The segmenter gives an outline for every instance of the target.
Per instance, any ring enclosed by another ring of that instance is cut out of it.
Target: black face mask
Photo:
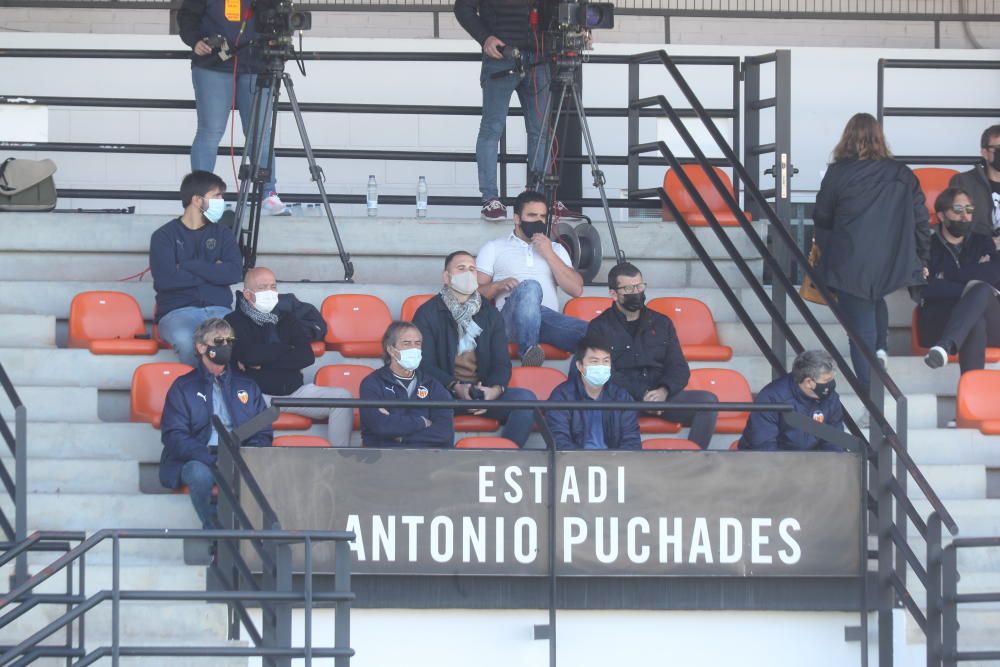
[[[640,293],[626,294],[622,296],[622,308],[628,311],[635,312],[641,310],[645,303],[645,292],[638,292]]]
[[[521,221],[520,224],[522,232],[526,238],[530,240],[534,234],[544,234],[546,225],[545,222],[531,222]]]
[[[963,238],[971,232],[972,226],[972,221],[956,221],[946,220],[945,223],[948,233],[955,237]]]
[[[214,345],[208,346],[206,353],[209,360],[216,364],[223,366],[228,365],[231,358],[233,347],[231,344],[223,344],[221,345]]]
[[[831,379],[828,383],[816,383],[816,384],[813,390],[816,395],[819,399],[823,399],[830,395],[834,391],[836,384],[835,380]]]

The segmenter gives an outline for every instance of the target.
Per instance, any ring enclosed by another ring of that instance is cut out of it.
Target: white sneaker
[[[937,346],[933,346],[924,357],[926,365],[934,369],[944,367],[948,362],[948,353],[943,347]]]
[[[888,370],[888,360],[889,356],[886,350],[880,349],[876,351],[876,356],[881,364],[884,370]]]
[[[862,413],[856,421],[856,425],[861,429],[866,429],[870,427],[870,415],[867,409],[864,409]]]
[[[290,216],[291,212],[282,201],[276,192],[271,191],[262,203],[262,213],[272,216]]]

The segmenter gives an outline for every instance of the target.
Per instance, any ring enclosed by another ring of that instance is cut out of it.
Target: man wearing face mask
[[[830,354],[822,350],[802,352],[794,361],[791,373],[770,383],[759,391],[754,402],[760,404],[790,404],[796,412],[812,419],[817,422],[843,430],[843,408],[835,388],[835,375],[836,367]],[[810,433],[791,427],[779,412],[751,412],[738,446],[739,450],[770,451],[844,451],[841,447],[818,438]]]
[[[547,207],[543,194],[525,190],[514,202],[514,231],[508,235],[488,242],[479,250],[476,260],[480,293],[488,299],[494,300],[504,319],[508,340],[517,343],[523,366],[541,366],[546,356],[538,343],[546,343],[568,352],[572,352],[586,331],[587,323],[576,318],[566,316],[560,313],[557,286],[572,297],[581,296],[583,288],[583,279],[572,266],[568,253],[561,245],[552,241],[545,235]]]
[[[985,350],[987,346],[1000,346],[1000,305],[995,287],[1000,284],[1000,257],[992,238],[974,231],[976,210],[968,194],[956,187],[943,190],[935,202],[936,215],[939,221],[930,243],[929,278],[921,293],[921,301],[917,315],[919,343],[930,348],[924,362],[933,369],[947,365],[949,355],[958,353],[961,372],[983,369],[985,365]]]
[[[323,339],[328,329],[321,315],[313,305],[299,301],[292,293],[279,294],[275,274],[267,268],[258,267],[248,271],[244,279],[244,289],[236,292],[236,309],[225,317],[236,333],[234,359],[241,370],[258,383],[268,402],[275,396],[298,398],[351,398],[351,393],[341,388],[326,387],[304,382],[302,370],[312,365],[315,359],[310,343]],[[333,447],[349,446],[354,414],[350,408],[322,408],[290,407],[283,410],[317,420],[328,419],[327,439]]]
[[[531,432],[534,419],[532,410],[509,410],[501,407],[504,401],[536,400],[535,394],[527,389],[508,388],[512,370],[507,348],[508,342],[500,313],[478,293],[477,271],[474,258],[467,251],[457,251],[447,256],[442,277],[444,285],[438,295],[422,305],[415,313],[414,322],[423,335],[421,370],[433,377],[449,389],[454,397],[463,400],[483,400],[486,407],[471,413],[502,421],[504,425],[501,435],[523,447]]]
[[[420,369],[422,357],[422,334],[412,322],[393,321],[383,335],[382,344],[384,366],[374,371],[361,382],[360,398],[367,400],[399,400],[411,402],[412,407],[360,408],[360,416],[363,447],[435,448],[450,447],[454,445],[453,411],[449,409],[425,408],[420,404],[425,401],[448,401],[453,398],[446,388],[430,374]]]
[[[988,237],[993,237],[995,242],[1000,242],[1000,125],[992,125],[981,134],[981,154],[982,162],[976,165],[970,170],[952,177],[950,186],[965,191],[970,199],[974,210],[972,217],[972,231]]]
[[[545,417],[556,443],[557,449],[641,449],[641,441],[636,412],[611,410],[547,410]],[[577,401],[631,402],[632,398],[628,391],[610,381],[612,374],[612,360],[611,345],[598,337],[588,334],[578,344],[575,364],[579,373],[555,388],[549,398],[550,402]]]
[[[614,266],[608,273],[609,292],[615,303],[590,323],[587,333],[609,341],[612,357],[612,381],[627,390],[635,401],[664,403],[663,409],[651,411],[653,415],[690,427],[688,438],[704,449],[708,449],[717,419],[717,412],[671,409],[670,403],[715,403],[719,401],[712,392],[684,389],[690,377],[690,369],[684,357],[674,326],[669,317],[645,307],[645,283],[638,268],[627,262]]]
[[[195,366],[199,363],[192,334],[201,322],[211,317],[222,318],[229,312],[233,298],[230,286],[241,279],[242,259],[234,236],[226,227],[216,224],[225,210],[223,197],[226,187],[221,178],[209,172],[195,171],[183,178],[180,191],[184,213],[153,232],[150,242],[149,261],[156,294],[155,320],[158,324],[159,337],[173,347],[182,363]]]
[[[233,330],[225,320],[212,317],[202,322],[194,333],[195,346],[199,359],[198,367],[175,381],[167,393],[161,421],[161,438],[164,448],[161,454],[159,473],[160,483],[167,488],[176,489],[183,485],[188,486],[190,499],[204,528],[212,527],[216,514],[211,495],[214,479],[211,470],[217,459],[218,435],[212,423],[212,416],[218,416],[228,430],[236,428],[268,408],[255,381],[230,368],[234,337]],[[242,446],[271,446],[272,430],[268,427],[247,438]]]

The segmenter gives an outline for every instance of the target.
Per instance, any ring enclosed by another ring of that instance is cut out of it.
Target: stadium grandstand
[[[0,654],[1,665],[444,666],[645,665],[795,667],[1000,665],[1000,0],[617,0],[613,3],[502,0],[0,0]]]

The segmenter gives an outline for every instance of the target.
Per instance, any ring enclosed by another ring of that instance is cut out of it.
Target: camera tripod
[[[556,54],[555,67],[550,86],[550,92],[542,118],[546,149],[545,171],[537,175],[530,187],[543,193],[548,203],[549,218],[547,227],[551,230],[553,211],[565,155],[559,155],[557,168],[552,167],[555,142],[555,134],[558,123],[564,112],[567,100],[571,100],[581,128],[594,185],[598,190],[617,264],[625,262],[626,258],[619,245],[605,189],[605,176],[598,163],[589,126],[576,79],[576,74],[582,61],[578,54],[560,54]],[[533,157],[537,158],[543,144],[539,140]],[[537,159],[529,159],[529,165],[538,163]]]
[[[266,63],[266,70],[258,76],[239,174],[240,184],[235,212],[235,216],[239,229],[239,243],[243,257],[244,272],[255,266],[259,239],[262,203],[265,195],[263,188],[274,172],[274,148],[280,92],[284,84],[309,168],[311,179],[316,184],[325,214],[330,226],[344,270],[344,282],[352,282],[354,270],[350,257],[344,248],[324,185],[325,176],[321,167],[317,164],[290,76],[284,70],[286,61],[294,55],[292,44],[283,38],[263,38],[269,40],[260,52]]]

